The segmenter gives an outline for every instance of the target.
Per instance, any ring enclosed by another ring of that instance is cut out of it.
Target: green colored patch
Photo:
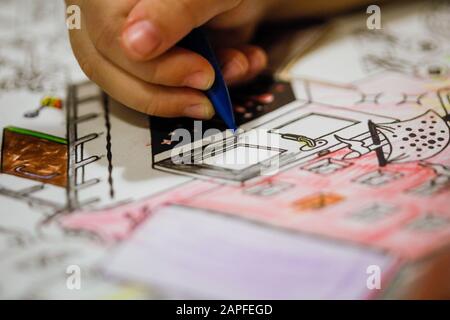
[[[5,130],[6,130],[16,133],[30,136],[47,140],[53,142],[61,144],[67,145],[68,143],[66,139],[51,135],[26,129],[10,126],[5,128]]]

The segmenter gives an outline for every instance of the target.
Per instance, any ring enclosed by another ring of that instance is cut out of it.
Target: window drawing
[[[329,175],[338,172],[347,168],[352,165],[351,164],[351,163],[344,161],[339,160],[330,158],[327,158],[322,160],[311,163],[301,167],[302,170],[306,170],[317,174],[324,175]]]
[[[357,211],[349,215],[348,218],[353,221],[364,223],[374,223],[385,219],[395,214],[395,207],[391,206],[392,205],[380,204],[377,203],[370,206]]]
[[[450,220],[448,217],[444,217],[430,213],[427,214],[416,219],[407,225],[406,228],[409,230],[420,232],[431,232],[443,229],[450,225]]]
[[[386,171],[387,170],[378,170],[367,174],[365,174],[353,180],[353,182],[373,187],[380,187],[392,182],[403,177],[402,173]]]
[[[294,185],[289,183],[283,182],[275,182],[269,181],[261,184],[258,184],[254,186],[249,187],[243,190],[244,193],[247,194],[255,196],[265,197],[269,197],[281,194],[281,193],[294,187]]]

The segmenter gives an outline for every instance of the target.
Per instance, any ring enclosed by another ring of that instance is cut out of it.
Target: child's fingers
[[[71,40],[75,53],[82,68],[89,78],[98,84],[103,89],[115,99],[129,107],[147,114],[168,117],[186,116],[201,119],[210,119],[214,114],[214,110],[206,96],[199,91],[186,88],[173,88],[150,84],[143,81],[133,76],[110,62],[97,52],[97,51],[86,34],[79,32],[71,32]]]
[[[256,46],[248,45],[244,45],[238,48],[244,53],[247,58],[249,62],[249,70],[247,74],[247,79],[243,80],[247,81],[253,78],[263,71],[267,67],[268,63],[268,58],[266,52],[261,48]]]
[[[218,53],[218,57],[221,63],[224,77],[228,84],[233,85],[248,81],[258,75],[267,65],[267,56],[261,48],[255,46],[248,45],[235,49],[220,49]]]
[[[101,10],[102,6],[106,6],[105,0],[87,1],[85,7],[86,30],[95,48],[105,57],[116,65],[142,80],[150,83],[178,87],[188,87],[205,90],[211,86],[214,80],[214,70],[207,60],[195,53],[184,49],[175,47],[170,49],[165,53],[152,60],[139,62],[130,60],[126,55],[120,43],[120,33],[125,22],[125,9],[131,10],[131,7],[119,7],[115,8],[118,4],[114,2],[107,6]]]
[[[232,84],[238,82],[246,76],[249,70],[249,62],[246,56],[240,51],[236,49],[227,48],[225,49],[218,49],[218,58],[221,64],[222,71],[224,78],[228,84]]]
[[[137,4],[131,11],[122,34],[122,43],[127,55],[131,58],[139,61],[151,59],[161,54],[181,40],[185,36],[194,28],[201,26],[217,15],[232,9],[240,4],[243,0],[140,0]]]
[[[150,83],[168,86],[179,87],[188,87],[201,90],[209,89],[213,84],[215,75],[214,70],[210,64],[206,59],[195,53],[182,48],[174,47],[162,55],[152,60],[140,62],[132,61],[126,57],[120,48],[103,51],[98,50],[112,62],[123,69],[142,80]]]
[[[162,55],[150,61],[144,62],[134,62],[121,56],[122,51],[118,52],[111,57],[111,60],[130,73],[143,80],[150,83],[176,87],[188,87],[201,90],[209,89],[213,84],[215,77],[214,69],[206,59],[195,53],[182,48],[174,47]]]

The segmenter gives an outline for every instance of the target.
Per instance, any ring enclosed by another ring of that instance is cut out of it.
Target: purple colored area
[[[385,282],[383,277],[388,274],[395,263],[393,258],[367,248],[359,247],[353,245],[270,228],[233,218],[192,209],[177,207],[169,207],[161,210],[140,227],[134,236],[117,250],[105,267],[107,274],[126,280],[139,281],[162,288],[187,292],[193,297],[213,299],[363,299],[378,293],[367,288],[367,268],[372,265],[379,266],[382,272],[382,287]]]

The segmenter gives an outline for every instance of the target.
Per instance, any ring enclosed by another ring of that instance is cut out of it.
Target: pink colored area
[[[207,183],[193,182],[181,186],[171,191],[165,192],[152,197],[127,204],[121,205],[115,207],[97,211],[78,211],[66,216],[60,218],[59,223],[67,230],[74,232],[86,232],[91,233],[98,237],[103,241],[111,244],[128,238],[140,224],[144,221],[157,209],[167,204],[183,200],[195,196],[196,194],[204,192],[215,186]]]
[[[450,194],[448,188],[429,196],[419,196],[409,191],[428,182],[435,177],[434,170],[418,163],[392,164],[380,170],[374,152],[357,159],[351,161],[351,165],[344,169],[330,175],[320,175],[297,167],[265,180],[258,182],[257,185],[264,185],[281,183],[290,184],[292,187],[278,194],[265,197],[248,193],[255,185],[250,185],[243,189],[236,186],[223,186],[191,199],[179,201],[183,205],[232,214],[282,227],[360,243],[393,251],[397,254],[406,258],[416,258],[450,241],[450,211],[448,207],[448,198]],[[342,196],[345,200],[339,203],[329,205],[321,209],[299,210],[294,204],[300,199],[313,195],[332,193]],[[440,224],[424,230],[415,230],[410,226],[427,214],[434,215],[442,218]],[[377,187],[363,183],[373,172],[392,174],[393,179]],[[375,205],[383,206],[387,212],[376,213],[364,220],[361,216],[368,209]],[[314,161],[322,161],[327,158],[339,159],[350,150],[344,149]]]

